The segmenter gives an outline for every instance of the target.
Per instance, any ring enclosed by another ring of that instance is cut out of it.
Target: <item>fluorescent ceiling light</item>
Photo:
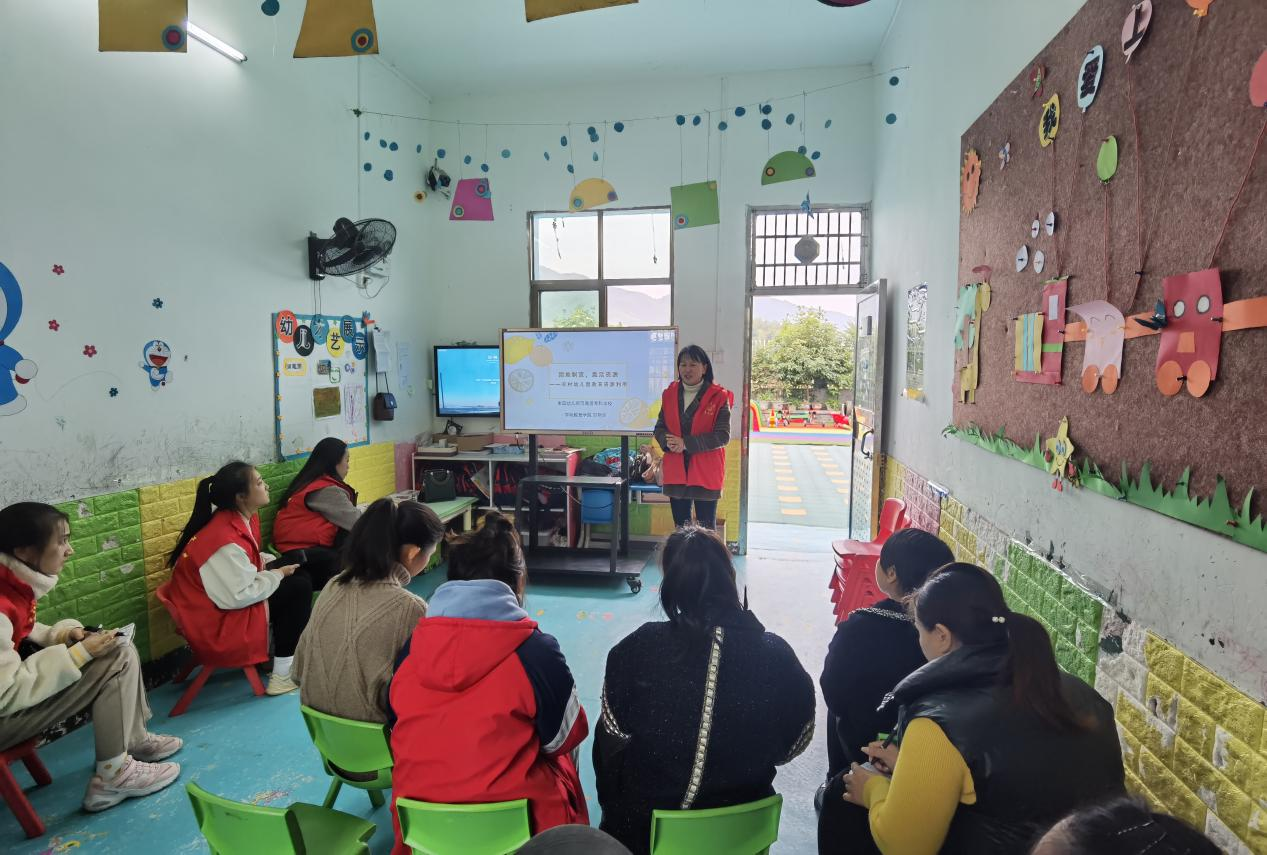
[[[226,57],[239,63],[245,62],[247,58],[245,54],[190,21],[186,21],[187,34],[198,41],[222,54]]]

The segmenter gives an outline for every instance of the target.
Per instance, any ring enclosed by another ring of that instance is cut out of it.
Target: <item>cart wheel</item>
[[[632,593],[636,594],[640,592],[643,586],[641,579],[635,577],[627,578],[627,583]]]

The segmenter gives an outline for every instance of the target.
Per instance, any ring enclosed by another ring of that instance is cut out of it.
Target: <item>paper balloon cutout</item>
[[[1204,17],[1208,15],[1209,8],[1212,4],[1213,0],[1187,0],[1187,4],[1194,10],[1193,14],[1197,17]]]
[[[718,184],[715,180],[679,186],[670,188],[672,221],[675,229],[683,229],[719,224]]]
[[[1117,172],[1119,164],[1119,147],[1115,136],[1110,136],[1102,144],[1097,159],[1097,174],[1102,183],[1107,184]]]
[[[185,23],[188,17],[188,0],[99,0],[99,52],[187,52]]]
[[[1128,62],[1142,43],[1149,29],[1153,12],[1153,5],[1152,0],[1142,0],[1133,5],[1124,23],[1122,34],[1122,49]]]
[[[637,3],[639,0],[525,0],[525,15],[528,22],[586,11]]]
[[[297,58],[355,56],[379,53],[376,26],[372,0],[307,0],[300,32],[293,55]]]
[[[813,177],[817,174],[810,158],[796,151],[789,150],[776,154],[767,161],[762,173],[761,184],[765,185]]]
[[[1267,106],[1267,51],[1265,51],[1258,60],[1253,70],[1250,81],[1250,99],[1253,106],[1261,108]]]
[[[1217,376],[1223,330],[1224,306],[1220,269],[1212,268],[1200,272],[1169,277],[1163,280],[1164,295],[1167,323],[1162,329],[1156,367],[1156,381],[1159,389],[1165,396],[1175,396],[1186,386],[1192,397],[1203,397]]]
[[[965,155],[963,164],[961,168],[961,206],[963,214],[969,214],[974,210],[977,204],[982,173],[982,163],[979,155],[974,149],[970,149]]]
[[[461,179],[457,184],[451,206],[450,221],[492,221],[494,217],[493,212],[490,181],[486,178]]]
[[[590,178],[582,181],[573,188],[569,201],[568,209],[572,211],[582,211],[617,201],[618,196],[612,185],[604,179],[598,178]]]
[[[1020,382],[1049,385],[1061,384],[1066,302],[1068,279],[1062,278],[1045,283],[1042,294],[1043,311],[1019,316],[1015,322],[1014,351],[1014,379]]]
[[[1103,76],[1105,52],[1103,46],[1097,45],[1090,50],[1084,58],[1079,75],[1077,104],[1083,112],[1087,111],[1094,101],[1098,93]]]
[[[1058,133],[1060,122],[1060,100],[1058,92],[1052,96],[1044,105],[1039,127],[1039,138],[1042,147],[1046,148],[1054,141]]]
[[[1098,386],[1107,394],[1112,395],[1116,391],[1122,372],[1122,360],[1125,335],[1125,320],[1121,311],[1107,301],[1094,301],[1068,307],[1068,311],[1082,317],[1086,326],[1086,333],[1081,384],[1085,393],[1092,394]]]

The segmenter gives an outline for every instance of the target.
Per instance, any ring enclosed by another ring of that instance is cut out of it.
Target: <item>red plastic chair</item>
[[[15,816],[28,838],[36,838],[45,834],[45,825],[29,801],[10,769],[12,763],[21,761],[38,787],[52,783],[52,777],[36,753],[37,737],[0,751],[0,794]]]
[[[884,597],[874,580],[875,566],[884,543],[895,531],[910,526],[905,501],[895,498],[885,499],[882,506],[876,539],[870,542],[843,539],[834,541],[832,547],[835,554],[835,565],[829,586],[832,591],[833,612],[838,625],[853,610],[874,604]]]
[[[184,713],[212,675],[218,668],[203,666],[197,650],[191,646],[191,657],[172,680],[177,684],[184,682],[195,668],[202,665],[199,674],[189,686],[169,713],[169,717],[175,717]],[[155,591],[157,597],[171,616],[177,631],[183,638],[188,638],[182,628],[178,612],[168,595],[170,582],[166,582]],[[256,696],[263,696],[266,692],[254,665],[246,665],[242,669]]]

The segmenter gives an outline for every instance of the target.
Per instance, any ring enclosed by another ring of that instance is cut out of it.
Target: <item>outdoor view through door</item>
[[[744,448],[740,548],[775,548],[810,551],[835,538],[848,537],[852,489],[853,408],[857,383],[858,299],[867,292],[869,212],[865,206],[814,206],[810,212],[799,209],[751,209],[750,214],[750,261],[748,297],[747,414],[743,424]]]

